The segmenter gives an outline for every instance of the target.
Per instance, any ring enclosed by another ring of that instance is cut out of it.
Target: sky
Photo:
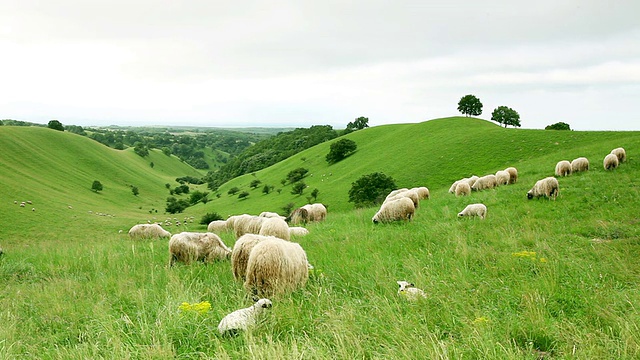
[[[437,118],[460,115],[456,106],[463,95],[474,94],[483,104],[482,119],[490,119],[494,108],[505,105],[519,112],[522,128],[540,129],[562,120],[576,130],[640,130],[640,20],[640,0],[541,0],[533,2],[516,0],[382,1],[287,0],[283,1],[155,0],[58,0],[54,1],[0,0],[0,118],[45,123],[54,118],[66,125],[97,126],[182,125],[224,127],[304,127],[327,124],[339,129],[360,116],[368,117],[370,126],[397,123],[415,123]]]

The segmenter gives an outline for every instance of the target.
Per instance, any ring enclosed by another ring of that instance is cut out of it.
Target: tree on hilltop
[[[344,134],[346,134],[357,130],[361,130],[367,127],[369,127],[368,124],[369,119],[366,117],[361,117],[363,116],[356,118],[353,122],[349,122],[346,127]]]
[[[50,120],[47,126],[48,128],[60,131],[64,131],[64,127],[60,121],[56,120]]]
[[[570,127],[570,126],[568,123],[560,122],[554,124],[546,126],[545,129],[546,130],[571,130]]]
[[[504,125],[505,129],[509,124],[515,127],[521,127],[520,121],[520,117],[518,112],[506,106],[500,106],[493,110],[491,120],[492,120]]]
[[[463,114],[467,116],[471,115],[472,116],[478,116],[482,114],[483,105],[477,97],[473,95],[469,94],[462,97],[459,102],[457,110]]]

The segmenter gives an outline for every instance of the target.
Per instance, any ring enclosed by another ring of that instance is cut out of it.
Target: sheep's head
[[[397,281],[397,283],[399,286],[398,294],[399,293],[401,293],[405,291],[406,289],[414,287],[415,285],[406,281]]]
[[[531,191],[527,192],[527,199],[532,199],[534,197]]]
[[[465,213],[461,212],[456,215],[459,217],[461,217],[465,215],[463,214]]]
[[[254,305],[256,307],[265,309],[270,308],[272,307],[272,303],[269,299],[265,298],[261,298],[263,299],[259,299]]]

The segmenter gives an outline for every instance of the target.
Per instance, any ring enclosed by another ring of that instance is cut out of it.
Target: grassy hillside
[[[452,118],[413,124],[376,127],[348,135],[359,144],[359,152],[330,168],[323,160],[330,144],[320,145],[255,175],[264,182],[278,182],[290,170],[303,165],[312,171],[306,183],[321,190],[319,200],[330,204],[326,222],[308,225],[309,236],[297,238],[317,270],[304,289],[272,299],[274,306],[255,329],[232,339],[218,336],[216,327],[223,315],[252,303],[240,283],[234,281],[228,262],[168,267],[167,241],[132,241],[115,230],[153,216],[146,210],[156,203],[135,203],[126,183],[139,181],[141,195],[157,191],[158,203],[167,197],[163,184],[182,174],[183,165],[157,155],[155,168],[134,154],[76,142],[80,137],[50,131],[10,137],[0,126],[1,169],[0,188],[3,225],[0,229],[0,243],[5,253],[0,259],[0,358],[88,359],[93,358],[160,359],[304,358],[309,359],[567,359],[640,359],[640,264],[637,260],[640,242],[640,132],[562,132],[504,129],[477,119]],[[399,186],[428,185],[433,197],[421,203],[412,222],[374,225],[370,219],[376,209],[352,210],[345,197],[351,182],[366,172],[383,171],[397,180]],[[286,192],[263,195],[256,189],[245,202],[226,196],[190,209],[187,215],[200,215],[207,211],[238,213],[276,209],[291,199],[302,202]],[[535,180],[552,174],[556,161],[587,155],[593,165],[590,171],[561,178],[558,200],[527,200],[525,194]],[[519,168],[518,183],[458,198],[446,192],[451,182],[459,177],[496,171],[511,164]],[[397,294],[396,280],[410,280],[429,294],[426,300],[411,304]],[[616,146],[625,146],[629,160],[614,171],[602,170],[602,157]],[[486,203],[489,213],[486,220],[460,219],[456,215],[467,203]],[[201,314],[179,310],[182,303],[210,302],[210,310]],[[88,190],[96,175],[106,187],[100,195]],[[13,205],[14,200],[33,200],[36,212]],[[224,186],[247,186],[254,177],[249,175]],[[204,230],[201,226],[190,224],[169,231]],[[115,217],[95,216],[86,211],[114,211]],[[51,146],[42,156],[31,140]],[[226,244],[234,245],[232,233],[221,233]],[[61,178],[76,185],[61,186]],[[76,154],[87,155],[83,163]],[[57,147],[60,140],[71,144]]]

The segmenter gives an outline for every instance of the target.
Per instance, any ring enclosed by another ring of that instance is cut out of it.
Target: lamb
[[[251,327],[255,325],[258,319],[265,309],[268,309],[272,307],[272,302],[266,298],[262,298],[255,302],[252,306],[234,311],[223,318],[218,325],[218,330],[221,335],[237,335],[239,330],[247,331]]]
[[[542,196],[555,200],[559,192],[559,185],[558,180],[554,177],[547,177],[536,182],[533,188],[527,192],[527,198],[531,199],[534,197],[538,198]]]
[[[479,191],[496,187],[497,181],[497,179],[495,175],[491,174],[478,178],[472,187],[472,190],[477,191]]]
[[[259,296],[269,296],[283,293],[294,290],[305,285],[309,277],[307,256],[304,250],[299,244],[276,238],[270,238],[259,242],[254,246],[249,255],[246,272],[246,279],[244,285],[245,289]]]
[[[231,249],[227,247],[217,235],[210,232],[205,233],[183,232],[172,236],[169,242],[170,266],[173,266],[175,262],[180,261],[189,264],[193,261],[211,262],[228,258],[231,253]]]
[[[626,160],[626,152],[624,148],[620,147],[619,148],[613,149],[611,152],[611,154],[613,154],[617,156],[619,163],[625,162]]]
[[[415,213],[415,207],[410,198],[402,197],[398,199],[383,203],[380,209],[372,218],[373,223],[385,223],[402,220],[411,220]]]
[[[461,182],[456,186],[455,193],[456,196],[461,196],[470,195],[471,191],[471,188],[467,182]]]
[[[558,176],[566,176],[570,175],[572,171],[572,167],[570,162],[566,160],[562,160],[557,163],[555,169],[555,175]]]
[[[470,217],[474,217],[476,216],[482,219],[486,218],[487,210],[486,205],[478,203],[476,204],[470,204],[465,207],[459,214],[458,212],[458,217],[468,216]]]
[[[603,161],[603,165],[605,170],[612,170],[618,167],[619,163],[618,155],[611,153],[607,155],[606,155]]]
[[[214,220],[208,224],[207,229],[208,232],[218,233],[225,232],[229,230],[228,226],[227,221],[223,220]]]
[[[505,170],[500,170],[495,173],[496,180],[496,186],[505,185],[509,184],[510,178],[510,173]]]
[[[518,172],[516,168],[514,167],[509,167],[504,170],[507,171],[509,173],[510,177],[508,184],[513,184],[517,182],[518,176]]]
[[[166,238],[171,237],[171,233],[165,230],[158,224],[137,224],[130,229],[128,233],[131,239],[139,239],[162,238]]]
[[[303,227],[289,227],[289,230],[290,236],[305,236],[309,234],[309,230]]]
[[[314,204],[308,204],[304,206],[294,210],[287,219],[291,224],[298,224],[316,221],[324,221],[326,217],[327,213],[327,209],[324,205],[320,203]]]
[[[286,240],[290,240],[290,232],[289,227],[285,220],[279,217],[270,217],[263,220],[258,234],[265,236],[274,236]]]
[[[587,158],[585,157],[580,157],[573,160],[572,159],[571,165],[572,173],[578,172],[585,171],[589,170],[589,162]]]
[[[402,296],[411,301],[416,301],[422,298],[423,299],[427,298],[426,294],[422,289],[416,288],[414,284],[406,281],[397,281],[398,286],[399,284],[398,295]]]

